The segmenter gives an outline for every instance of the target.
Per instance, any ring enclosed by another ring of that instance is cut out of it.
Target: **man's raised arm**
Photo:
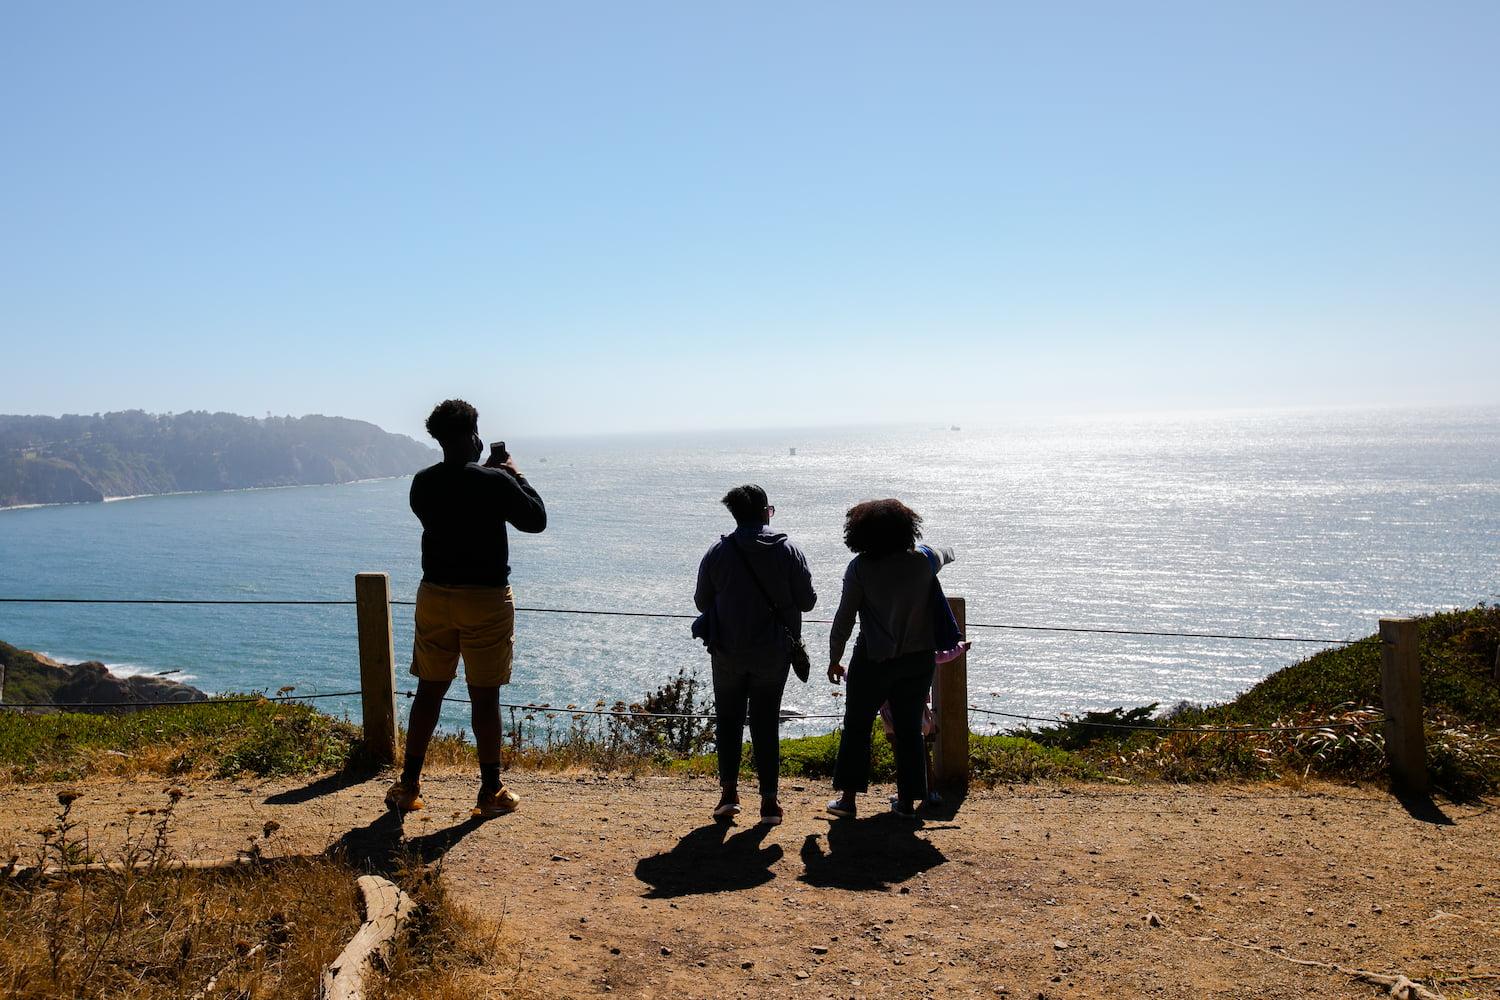
[[[527,533],[541,533],[545,528],[547,523],[545,506],[540,496],[519,471],[511,460],[507,460],[500,468],[501,475],[495,477],[499,481],[503,517],[518,530]]]

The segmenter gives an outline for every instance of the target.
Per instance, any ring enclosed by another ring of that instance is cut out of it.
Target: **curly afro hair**
[[[844,531],[844,540],[847,547],[855,553],[876,556],[911,550],[921,535],[922,516],[897,499],[882,499],[863,502],[847,510]]]
[[[461,399],[448,399],[438,404],[428,417],[425,425],[429,434],[441,444],[460,443],[465,442],[477,433],[478,412],[474,406]]]

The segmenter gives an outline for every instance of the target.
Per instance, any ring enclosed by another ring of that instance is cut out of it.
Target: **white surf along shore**
[[[409,478],[411,474],[397,476],[373,477],[336,483],[316,483],[234,488],[215,490],[176,491],[103,497],[102,502],[106,504],[126,501],[166,497],[240,493],[303,489],[322,487],[338,487]],[[0,505],[0,512],[60,507],[93,506],[93,501],[77,501],[8,505]]]
[[[111,663],[93,656],[78,654],[56,654],[45,650],[27,650],[45,662],[60,666],[70,666],[85,662],[101,662],[110,675],[123,679],[135,676],[154,676],[186,683],[196,679],[196,674],[175,668],[163,668],[135,663]]]

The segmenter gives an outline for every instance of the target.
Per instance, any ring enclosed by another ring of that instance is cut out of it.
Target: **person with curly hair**
[[[848,676],[844,721],[832,784],[842,795],[827,804],[828,813],[841,818],[857,814],[856,795],[868,790],[873,722],[883,703],[889,703],[897,774],[897,792],[891,807],[899,816],[916,817],[916,805],[927,798],[927,774],[922,715],[933,676],[939,624],[934,618],[934,585],[939,568],[954,559],[951,550],[916,545],[921,536],[922,517],[898,499],[861,502],[847,512],[844,533],[845,545],[855,553],[845,572],[840,603],[831,628],[828,679],[835,685]],[[859,630],[847,670],[841,663],[857,617]]]
[[[423,808],[419,785],[425,754],[439,718],[442,701],[462,660],[472,707],[472,726],[482,775],[474,817],[486,817],[512,812],[520,798],[503,784],[500,775],[501,725],[498,692],[510,679],[514,646],[514,597],[509,582],[507,522],[521,532],[536,533],[546,529],[546,511],[542,500],[500,443],[481,466],[483,444],[477,429],[478,411],[464,400],[450,399],[437,404],[426,422],[427,431],[442,446],[442,461],[415,474],[410,490],[409,505],[422,524],[422,575],[415,606],[415,635],[411,671],[419,680],[409,716],[405,758],[401,776],[388,790],[385,801],[390,808],[403,812]]]

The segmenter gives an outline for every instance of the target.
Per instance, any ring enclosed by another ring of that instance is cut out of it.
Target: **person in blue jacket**
[[[801,614],[815,607],[816,597],[805,555],[786,535],[768,528],[775,511],[762,487],[749,484],[731,489],[722,501],[737,522],[734,531],[714,542],[700,562],[695,593],[696,607],[704,614],[702,634],[710,648],[716,712],[716,739],[722,796],[712,815],[725,822],[740,812],[738,778],[747,705],[751,740],[760,793],[760,823],[777,826],[784,816],[778,798],[780,703],[789,671],[792,641],[801,637]]]

